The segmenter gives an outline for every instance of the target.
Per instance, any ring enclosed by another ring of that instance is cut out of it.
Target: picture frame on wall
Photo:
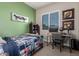
[[[25,16],[20,15],[14,12],[11,12],[11,19],[12,21],[23,22],[28,22],[29,18]]]
[[[74,20],[69,20],[67,21],[63,21],[62,26],[63,24],[63,30],[74,30]]]
[[[63,11],[63,20],[68,19],[74,19],[74,8],[66,10]]]

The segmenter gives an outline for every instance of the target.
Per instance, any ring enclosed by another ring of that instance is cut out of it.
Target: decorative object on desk
[[[62,34],[63,32],[63,28],[61,26],[60,29],[59,29]]]
[[[15,21],[24,22],[28,22],[28,20],[29,18],[18,14],[13,12],[11,14],[11,20]]]
[[[74,30],[74,20],[69,20],[67,21],[63,21],[63,30]]]
[[[63,20],[66,19],[74,19],[74,8],[72,9],[64,10],[63,13]]]
[[[70,29],[69,25],[67,29],[68,33],[69,34]]]
[[[64,28],[60,27],[60,31],[63,31],[63,29]]]

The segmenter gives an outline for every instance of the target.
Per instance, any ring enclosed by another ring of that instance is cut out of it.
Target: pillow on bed
[[[10,36],[11,40],[15,40],[19,37],[17,36],[11,36],[11,38]]]
[[[36,36],[40,36],[37,34],[32,34],[28,33],[25,35]]]
[[[5,43],[7,42],[1,38],[3,37],[0,37],[0,44]]]

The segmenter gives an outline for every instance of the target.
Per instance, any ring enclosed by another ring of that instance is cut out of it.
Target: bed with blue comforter
[[[6,37],[2,38],[7,42],[4,44],[0,45],[0,48],[1,46],[5,54],[6,52],[6,55],[13,56],[29,56],[33,55],[36,51],[43,47],[43,41],[41,37],[41,36],[27,35],[20,35],[22,36],[14,37]]]

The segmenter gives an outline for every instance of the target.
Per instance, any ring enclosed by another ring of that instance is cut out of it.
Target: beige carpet
[[[33,55],[36,56],[79,56],[79,51],[73,50],[72,53],[70,53],[68,48],[64,48],[61,53],[60,50],[58,47],[54,47],[56,48],[52,49],[51,45],[46,46],[45,44],[44,47]]]

